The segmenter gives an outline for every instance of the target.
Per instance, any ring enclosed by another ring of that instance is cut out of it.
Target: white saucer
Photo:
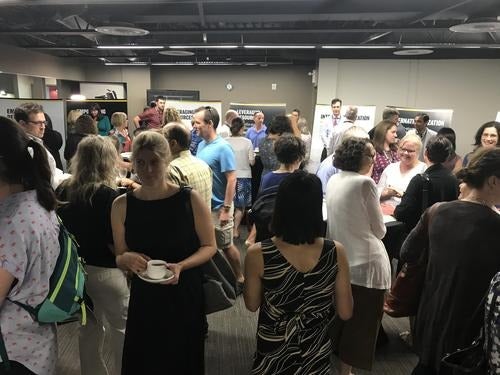
[[[149,277],[145,271],[137,274],[139,278],[140,278],[144,281],[151,283],[161,283],[170,280],[175,276],[173,272],[169,270],[167,270],[167,272],[165,276],[163,278],[159,279],[153,279]]]
[[[120,154],[121,157],[126,159],[130,159],[132,155],[132,152],[124,152]]]

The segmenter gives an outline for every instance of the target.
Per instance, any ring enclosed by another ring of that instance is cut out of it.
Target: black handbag
[[[455,352],[448,354],[442,358],[442,364],[447,367],[453,369],[453,375],[465,374],[476,375],[487,374],[487,366],[484,348],[484,338],[482,334],[467,348],[456,350]]]
[[[203,277],[204,305],[205,314],[209,314],[227,309],[233,306],[236,299],[236,278],[229,263],[225,258],[221,251],[218,249],[214,256],[207,262],[201,266]],[[192,209],[189,195],[186,200],[186,209],[188,217],[192,216]],[[181,186],[182,190],[189,194],[192,189],[187,186]],[[192,224],[194,227],[194,219]]]
[[[217,250],[216,254],[206,263],[202,267],[204,279],[203,284],[205,304],[205,314],[209,314],[227,309],[233,306],[236,299],[236,279],[231,267],[220,250]]]
[[[482,375],[488,373],[487,353],[489,352],[489,348],[485,348],[485,339],[484,326],[480,331],[478,337],[474,340],[472,344],[465,348],[459,349],[444,356],[441,361],[443,366],[453,369],[453,375],[469,374],[472,375]],[[472,320],[483,311],[489,290],[484,297],[483,297],[474,314]],[[491,321],[495,310],[492,307],[489,312],[486,321],[487,322]]]

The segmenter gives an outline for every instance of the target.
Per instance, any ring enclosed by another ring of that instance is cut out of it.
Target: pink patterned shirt
[[[387,153],[382,153],[376,152],[376,154],[373,168],[372,177],[377,185],[383,172],[388,165],[392,163],[396,162],[400,160],[398,155],[396,151],[391,150]]]
[[[0,325],[9,359],[20,363],[36,374],[43,375],[54,374],[57,360],[57,345],[56,328],[54,324],[40,324],[34,321],[26,311],[8,300],[16,301],[36,307],[47,296],[49,288],[49,279],[54,269],[59,251],[59,244],[58,240],[59,228],[55,211],[49,212],[38,203],[35,190],[31,190],[11,195],[0,201],[0,267],[14,276],[17,282],[0,307]]]

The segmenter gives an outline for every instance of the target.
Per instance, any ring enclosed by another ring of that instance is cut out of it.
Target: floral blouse
[[[396,162],[400,160],[398,155],[396,151],[391,150],[387,153],[381,152],[383,153],[376,152],[376,154],[373,168],[372,177],[377,185],[379,181],[382,173],[389,164]]]
[[[12,275],[17,281],[10,291],[0,307],[0,319],[1,329],[9,359],[20,363],[36,374],[41,375],[55,374],[57,359],[57,341],[55,324],[40,324],[34,321],[28,312],[10,301],[16,301],[33,306],[40,304],[47,295],[49,290],[49,279],[54,269],[59,251],[59,244],[58,240],[59,226],[56,215],[54,211],[48,212],[39,204],[34,189],[11,195],[0,201],[0,267]]]

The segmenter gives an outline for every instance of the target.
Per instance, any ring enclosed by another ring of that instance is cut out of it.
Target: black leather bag
[[[484,345],[484,339],[482,333],[469,347],[457,350],[455,352],[448,354],[442,358],[442,364],[447,367],[453,369],[453,374],[456,375],[463,374],[478,375],[487,374],[487,366],[485,352],[483,347]]]
[[[207,262],[201,266],[203,274],[204,306],[205,314],[209,314],[230,308],[234,304],[236,297],[236,278],[230,265],[220,250],[217,250],[214,256]],[[192,216],[192,210],[189,195],[186,201],[186,209],[188,217]],[[190,194],[191,187],[183,185],[181,188],[185,194]],[[192,224],[194,227],[194,218]]]
[[[202,266],[204,278],[203,286],[205,302],[205,314],[209,314],[227,309],[233,306],[236,298],[236,279],[231,267],[220,250],[218,250],[214,257]]]

